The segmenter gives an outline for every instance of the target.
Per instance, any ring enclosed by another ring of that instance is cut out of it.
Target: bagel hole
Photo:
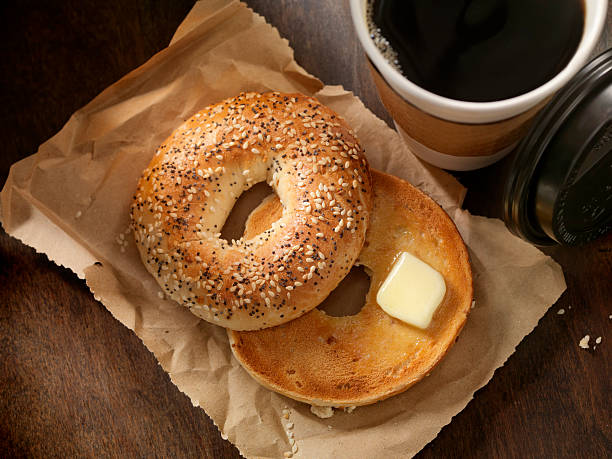
[[[243,192],[235,203],[228,217],[225,222],[221,231],[221,237],[227,241],[236,240],[240,239],[244,235],[246,221],[253,210],[259,206],[265,198],[274,193],[274,190],[265,182],[260,182]]]
[[[364,305],[367,293],[370,287],[370,278],[363,266],[353,266],[347,275],[322,303],[317,307],[329,316],[338,317],[352,316],[359,313]]]

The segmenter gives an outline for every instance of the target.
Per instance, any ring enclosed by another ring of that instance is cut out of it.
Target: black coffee
[[[398,61],[406,78],[434,93],[457,100],[484,102],[504,99],[520,95],[534,89],[549,80],[562,70],[576,51],[583,32],[584,17],[583,0],[376,0],[373,6],[373,20],[398,54]]]

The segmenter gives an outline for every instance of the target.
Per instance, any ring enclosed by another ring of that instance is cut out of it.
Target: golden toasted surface
[[[318,305],[348,272],[362,248],[368,223],[371,204],[371,177],[362,149],[347,124],[334,112],[312,98],[298,94],[246,93],[205,108],[183,124],[161,145],[139,181],[131,209],[132,226],[139,251],[145,266],[168,295],[204,319],[231,329],[252,330],[280,324],[299,316]],[[229,242],[220,237],[221,229],[240,193],[265,180],[276,192],[282,204],[278,217],[256,233]]]
[[[371,220],[364,247],[356,262],[365,266],[371,277],[370,289],[367,294],[365,304],[357,315],[331,318],[318,308],[282,326],[254,332],[228,332],[235,357],[254,378],[269,388],[297,400],[324,406],[345,406],[369,404],[401,392],[430,372],[452,345],[465,322],[472,300],[472,277],[467,250],[453,222],[435,202],[411,185],[395,177],[372,170],[374,198]],[[386,314],[375,302],[377,291],[389,272],[397,255],[404,251],[410,252],[427,263],[443,275],[447,287],[446,294],[429,327],[423,331]],[[265,216],[278,211],[280,205],[276,199],[269,199],[256,209],[247,223],[246,234],[256,233],[261,226],[266,226]]]

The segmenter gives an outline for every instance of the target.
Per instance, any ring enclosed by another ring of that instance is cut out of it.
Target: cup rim
[[[500,121],[523,113],[553,94],[563,86],[585,65],[598,41],[605,24],[608,0],[584,0],[585,10],[585,24],[583,34],[575,53],[566,66],[551,79],[542,85],[526,93],[511,98],[488,102],[471,102],[455,100],[435,94],[422,88],[407,79],[387,61],[374,44],[367,27],[365,15],[365,4],[367,0],[349,0],[352,19],[359,40],[367,55],[391,87],[406,100],[431,115],[451,121],[463,123],[488,123]]]

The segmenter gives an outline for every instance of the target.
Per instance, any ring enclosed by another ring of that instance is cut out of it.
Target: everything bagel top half
[[[140,178],[131,208],[132,226],[142,261],[167,295],[205,320],[234,330],[255,330],[285,323],[315,308],[343,279],[360,253],[368,226],[371,203],[371,176],[360,145],[345,121],[315,99],[298,94],[275,93],[244,93],[203,109],[178,128],[159,148]],[[266,230],[251,238],[228,242],[220,237],[221,230],[235,202],[243,191],[264,180],[275,190],[282,204],[282,216]]]

